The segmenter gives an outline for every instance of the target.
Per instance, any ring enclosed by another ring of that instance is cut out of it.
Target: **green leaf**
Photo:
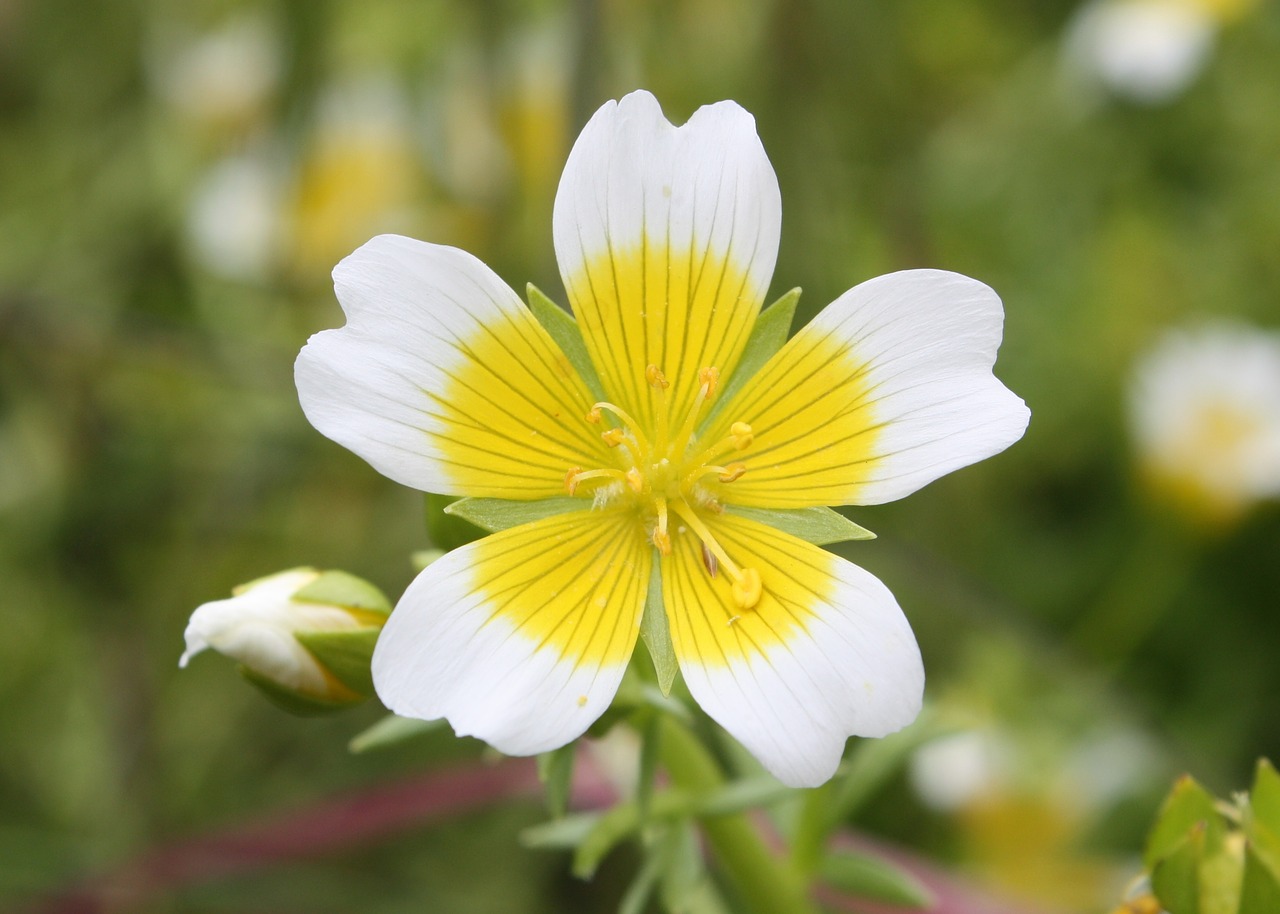
[[[314,581],[297,591],[291,598],[295,601],[330,605],[386,615],[390,613],[391,606],[384,594],[369,582],[343,571],[332,570],[321,573]]]
[[[595,812],[568,815],[554,820],[524,829],[520,834],[520,843],[527,848],[551,850],[568,850],[576,848],[590,835],[603,815]]]
[[[672,914],[681,914],[689,910],[691,900],[703,883],[705,875],[704,860],[698,842],[697,833],[691,821],[674,822],[664,838],[662,852],[666,860],[662,873],[662,900],[664,909]]]
[[[929,908],[934,900],[931,892],[913,876],[894,865],[881,859],[849,852],[837,852],[825,857],[819,866],[819,877],[833,887],[843,892],[866,899],[915,908]]]
[[[794,791],[768,775],[760,775],[731,782],[699,797],[694,808],[695,816],[704,817],[731,815],[750,809],[773,804],[794,796]]]
[[[534,316],[559,347],[570,365],[578,374],[598,401],[606,399],[601,383],[590,358],[575,318],[539,290],[532,283],[527,288],[530,309]]]
[[[590,510],[591,504],[590,499],[565,497],[523,501],[490,498],[463,498],[453,502],[444,508],[444,513],[490,533],[497,532],[559,514],[574,511]]]
[[[590,879],[606,855],[618,844],[639,828],[640,822],[638,807],[635,803],[624,803],[616,806],[603,814],[577,846],[573,860],[572,871],[575,876],[582,879]]]
[[[346,701],[337,701],[302,695],[289,690],[244,665],[240,665],[237,670],[249,682],[257,688],[271,701],[285,711],[300,716],[318,716],[332,713],[349,708],[364,701],[366,697],[362,696]]]
[[[767,524],[815,545],[826,545],[845,541],[874,539],[877,535],[848,519],[838,512],[828,507],[814,507],[798,509],[766,509],[725,504],[725,512]]]
[[[427,493],[424,500],[425,518],[427,533],[432,545],[447,552],[478,539],[484,535],[484,531],[475,525],[449,511],[449,506],[458,501],[457,497]]]
[[[669,696],[678,668],[678,664],[671,639],[668,619],[663,602],[660,563],[655,559],[652,565],[641,625],[641,636],[651,657],[656,674],[659,688],[664,697]]]
[[[317,660],[321,665],[344,685],[358,694],[367,697],[374,693],[370,667],[373,651],[382,628],[373,626],[364,628],[335,631],[296,631],[294,636]]]
[[[574,765],[576,754],[576,741],[556,749],[539,755],[537,761],[538,775],[544,786],[549,810],[554,817],[561,818],[565,816],[571,790]]]
[[[1153,892],[1164,909],[1169,914],[1201,914],[1200,899],[1199,868],[1204,849],[1206,825],[1201,821],[1193,824],[1183,839],[1169,848],[1151,869],[1151,880]]]
[[[442,729],[447,725],[445,719],[425,720],[403,717],[393,714],[389,714],[352,738],[348,744],[349,751],[354,754],[390,747]]]
[[[1202,855],[1199,870],[1199,907],[1201,914],[1238,914],[1244,863],[1243,858],[1224,841],[1217,849],[1205,851]]]
[[[666,861],[662,852],[663,847],[659,846],[651,849],[644,863],[628,888],[619,905],[618,914],[643,914],[659,878],[662,874]]]
[[[786,342],[801,292],[798,287],[786,293],[760,313],[733,374],[723,385],[702,424],[710,424],[719,412],[745,384]]]
[[[918,748],[930,741],[946,734],[947,730],[939,725],[936,718],[926,709],[913,726],[880,739],[864,739],[854,743],[849,759],[842,766],[842,771],[838,774],[828,830],[851,817],[899,771]]]
[[[1274,914],[1280,910],[1280,873],[1260,857],[1252,846],[1246,846],[1239,914]]]
[[[1216,845],[1223,829],[1213,797],[1189,775],[1183,775],[1176,783],[1165,801],[1149,834],[1143,859],[1145,868],[1151,872],[1159,861],[1181,846],[1188,833],[1199,824],[1203,822],[1202,847],[1207,839],[1210,847]]]
[[[636,800],[643,819],[648,816],[655,783],[659,759],[662,725],[662,721],[660,715],[652,714],[646,723],[641,736],[642,741],[639,762]]]

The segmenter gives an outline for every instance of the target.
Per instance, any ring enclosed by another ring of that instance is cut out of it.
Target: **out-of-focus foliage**
[[[414,574],[409,553],[429,547],[417,494],[394,485],[309,429],[296,403],[290,364],[308,335],[341,319],[326,277],[334,261],[376,232],[396,230],[473,251],[518,289],[528,280],[562,301],[549,232],[554,189],[572,136],[603,99],[649,87],[677,122],[705,102],[732,97],[754,114],[788,206],[773,294],[804,286],[797,325],[853,283],[889,270],[931,265],[985,280],[1007,303],[1006,341],[997,370],[1034,412],[1027,438],[1003,456],[949,477],[903,503],[848,512],[880,538],[834,547],[890,584],[919,634],[940,719],[973,737],[940,763],[950,794],[929,793],[929,760],[859,808],[859,822],[1052,907],[1093,911],[1115,896],[1170,772],[1190,768],[1217,793],[1245,780],[1256,756],[1280,757],[1279,512],[1264,501],[1228,525],[1189,519],[1140,484],[1125,412],[1133,364],[1165,328],[1219,317],[1274,330],[1280,316],[1280,6],[1263,1],[1212,20],[1205,57],[1180,91],[1156,102],[1128,102],[1064,50],[1077,4],[980,0],[758,0],[451,2],[432,0],[283,0],[279,2],[0,0],[0,854],[0,903],[48,892],[180,838],[479,753],[441,731],[384,752],[348,756],[346,740],[379,717],[373,706],[322,721],[285,718],[209,656],[177,671],[188,614],[241,581],[297,565],[346,568],[397,596]],[[522,804],[323,860],[160,892],[151,910],[615,910],[629,861],[612,859],[590,887],[570,880],[563,859],[519,849],[514,835],[540,812]]]

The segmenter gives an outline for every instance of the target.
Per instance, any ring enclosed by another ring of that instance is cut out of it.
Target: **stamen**
[[[667,502],[665,498],[659,498],[655,501],[658,516],[657,525],[652,535],[652,542],[662,556],[667,556],[671,555],[671,540],[667,529],[668,523],[668,517]]]
[[[578,467],[573,467],[565,474],[565,487],[569,495],[575,494],[580,483],[586,480],[596,478],[626,479],[629,483],[630,479],[617,469],[600,469],[585,471]]]
[[[636,467],[632,467],[623,474],[618,471],[604,471],[610,472],[615,475],[621,475],[621,477],[630,487],[637,494],[642,494],[644,487],[644,476]]]
[[[742,575],[732,583],[732,594],[738,606],[743,609],[750,609],[758,603],[762,595],[763,588],[759,571],[754,568],[749,567],[742,569]]]
[[[712,553],[705,543],[701,543],[701,550],[704,565],[710,577],[715,578],[718,573],[718,560],[713,552]]]
[[[601,438],[608,447],[614,448],[621,444],[625,439],[624,434],[620,428],[611,428],[601,434]]]
[[[753,608],[759,601],[763,592],[763,584],[758,570],[751,568],[741,568],[736,565],[693,509],[682,501],[677,501],[670,506],[688,525],[700,539],[705,549],[711,552],[732,580],[732,595],[737,606],[744,610]]]
[[[730,430],[736,449],[743,450],[750,446],[754,440],[753,429],[748,423],[738,421],[732,424]]]
[[[592,414],[598,417],[601,409],[606,409],[613,413],[632,434],[642,451],[646,453],[650,451],[649,442],[638,423],[627,413],[619,407],[606,401],[601,401],[594,404],[591,412],[587,414],[588,421],[592,421]]]
[[[670,385],[665,375],[656,365],[651,364],[646,367],[645,374],[647,383],[653,388],[663,390],[667,389]]]
[[[718,383],[719,375],[718,369],[714,367],[705,367],[699,370],[699,389],[694,401],[673,443],[670,453],[677,455],[683,455],[691,439],[704,405],[714,391]]]
[[[597,425],[600,424],[601,420],[600,404],[595,404],[585,415],[585,419],[588,423]]]
[[[726,483],[735,481],[745,473],[747,468],[742,462],[733,462],[722,468],[707,468],[720,470],[718,477],[720,481]]]

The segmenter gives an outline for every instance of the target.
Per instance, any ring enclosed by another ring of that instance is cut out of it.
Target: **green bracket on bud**
[[[373,649],[392,607],[379,589],[361,579],[342,571],[322,571],[303,567],[261,578],[234,589],[232,598],[204,604],[194,612],[185,632],[186,648],[179,665],[185,666],[191,657],[210,647],[240,662],[240,673],[277,705],[295,714],[312,715],[328,713],[361,703],[374,694],[370,670]]]
[[[1189,776],[1179,779],[1163,806],[1150,833],[1144,859],[1156,901],[1169,914],[1270,914],[1280,910],[1280,777],[1266,759],[1259,761],[1251,794],[1237,796],[1230,802],[1217,800]]]

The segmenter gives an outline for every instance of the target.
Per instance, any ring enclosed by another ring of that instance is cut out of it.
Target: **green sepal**
[[[1244,871],[1239,909],[1239,914],[1272,914],[1280,910],[1280,873],[1270,864],[1264,860],[1253,845],[1249,843],[1245,849]]]
[[[562,818],[566,814],[571,790],[576,750],[576,743],[572,742],[557,749],[540,754],[537,758],[537,768],[539,777],[544,786],[549,811],[554,818]]]
[[[934,902],[933,894],[912,875],[885,860],[856,853],[837,852],[826,855],[819,867],[819,878],[838,890],[865,899],[919,909],[930,908]]]
[[[876,538],[875,534],[848,519],[838,512],[828,507],[812,507],[797,509],[766,509],[728,504],[723,507],[726,513],[766,524],[808,542],[819,546],[854,540],[867,540]]]
[[[345,686],[363,697],[370,697],[374,692],[370,668],[373,651],[381,631],[380,625],[362,628],[334,631],[300,631],[294,633],[294,638],[313,655],[323,668]]]
[[[460,499],[456,497],[431,493],[427,493],[424,498],[425,523],[428,536],[433,546],[447,552],[469,543],[482,537],[485,531],[447,509]]]
[[[349,751],[355,755],[396,745],[442,729],[447,725],[443,718],[432,720],[424,720],[389,714],[352,738],[348,744]]]
[[[352,707],[366,700],[365,696],[355,695],[349,700],[332,700],[303,695],[289,690],[244,665],[240,665],[237,670],[244,678],[258,689],[271,701],[283,710],[298,716],[318,716],[332,713]]]
[[[1191,828],[1199,826],[1202,833],[1201,844],[1213,848],[1220,844],[1223,827],[1218,814],[1214,798],[1189,775],[1183,775],[1176,783],[1163,804],[1148,838],[1143,860],[1146,870],[1153,871],[1157,863],[1180,847]]]
[[[1153,892],[1167,914],[1201,914],[1200,899],[1200,863],[1204,853],[1206,825],[1201,821],[1193,824],[1183,839],[1172,846],[1168,850],[1151,869],[1151,882]]]
[[[443,509],[444,513],[490,533],[497,532],[567,512],[590,510],[591,500],[564,496],[527,501],[490,498],[463,498],[453,502]]]
[[[578,374],[597,400],[606,399],[600,380],[592,363],[579,327],[574,317],[530,283],[527,288],[530,309],[536,319],[557,344],[570,365]]]
[[[1244,862],[1242,856],[1224,841],[1215,848],[1207,848],[1200,861],[1199,874],[1199,914],[1238,914],[1242,883]]]
[[[663,601],[660,562],[655,558],[651,570],[641,624],[641,636],[649,652],[657,677],[658,686],[664,698],[669,696],[678,669],[678,665],[669,629],[669,623]]]
[[[307,572],[316,573],[316,568],[309,566],[299,566],[293,568],[265,575],[240,584],[232,588],[231,592],[233,596],[238,596],[259,585],[285,574],[289,574],[297,572]]]
[[[384,594],[377,587],[362,579],[343,571],[331,570],[323,572],[314,581],[297,591],[291,598],[295,601],[330,605],[387,615],[391,612],[391,606]]]
[[[764,365],[786,342],[801,292],[800,288],[794,288],[782,296],[759,314],[738,363],[733,372],[716,394],[716,398],[703,421],[702,425],[709,425],[732,398]]]

